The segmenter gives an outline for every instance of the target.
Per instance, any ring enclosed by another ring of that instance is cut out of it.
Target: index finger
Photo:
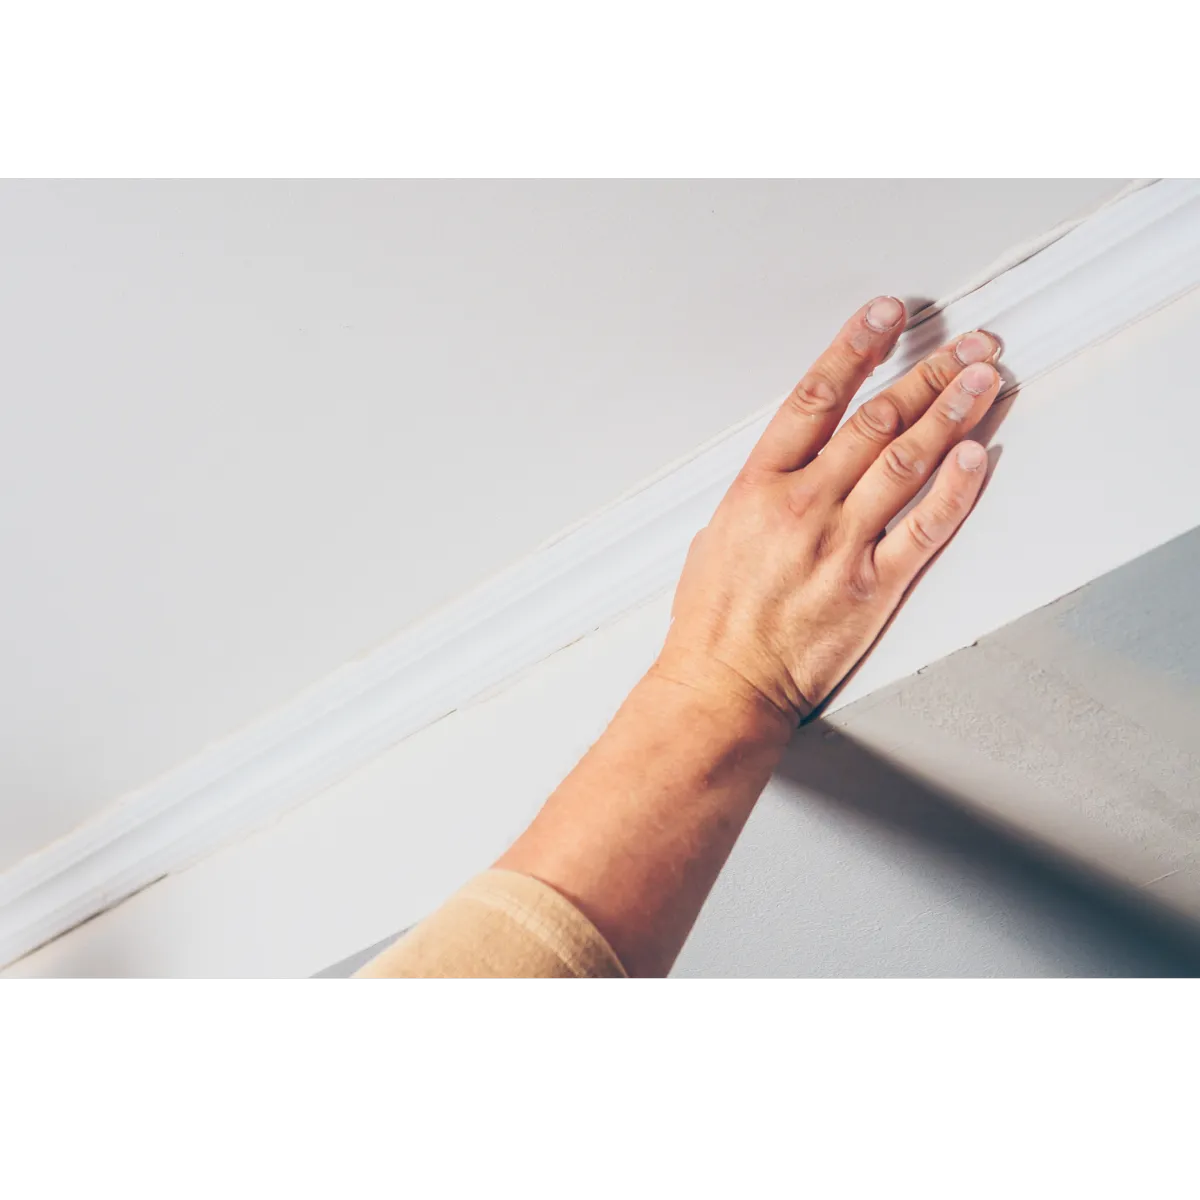
[[[797,470],[813,460],[835,431],[851,400],[874,369],[883,361],[905,326],[905,308],[901,301],[891,296],[879,296],[853,315],[824,353],[816,361],[774,415],[748,459],[747,466],[761,470],[783,472]]]

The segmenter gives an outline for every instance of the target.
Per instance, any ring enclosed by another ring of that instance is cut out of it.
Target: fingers
[[[999,341],[983,331],[973,331],[934,352],[893,385],[863,405],[833,437],[813,468],[817,475],[817,485],[841,498],[851,491],[893,438],[914,425],[968,364],[995,360],[999,353]]]
[[[887,355],[904,327],[905,309],[899,300],[884,296],[871,301],[852,317],[775,414],[747,461],[747,466],[762,470],[783,472],[798,469],[813,460],[835,430],[851,400],[871,372]]]
[[[978,423],[998,393],[1001,380],[996,368],[987,363],[977,363],[963,369],[911,429],[885,444],[845,499],[843,513],[844,524],[856,536],[868,541],[877,537],[894,517],[916,496],[946,452]]]
[[[947,457],[927,495],[879,542],[874,553],[876,571],[881,578],[891,580],[903,589],[946,543],[969,513],[982,487],[986,473],[987,454],[983,446],[975,441],[964,441]]]

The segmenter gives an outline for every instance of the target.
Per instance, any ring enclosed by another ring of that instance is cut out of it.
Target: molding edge
[[[777,404],[772,404],[479,587],[409,628],[362,659],[346,665],[283,706],[116,803],[0,876],[0,967],[17,959],[224,845],[253,832],[347,776],[386,749],[672,586],[694,532],[704,525]],[[1200,182],[1166,181],[1123,194],[1050,244],[965,294],[916,315],[891,358],[876,372],[854,406],[883,390],[944,339],[946,329],[996,328],[1005,338],[1005,391],[1030,381],[1200,285]]]

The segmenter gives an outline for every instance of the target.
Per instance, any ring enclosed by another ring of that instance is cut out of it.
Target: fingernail
[[[962,390],[973,396],[980,395],[993,385],[997,374],[994,368],[985,363],[976,363],[964,369],[958,377],[958,381]]]
[[[887,332],[894,328],[902,320],[904,313],[904,305],[898,300],[889,296],[883,296],[875,299],[868,305],[864,318],[865,322],[869,327],[877,332]]]
[[[986,361],[994,356],[998,356],[1000,347],[997,342],[988,335],[980,331],[976,331],[963,336],[954,347],[954,355],[962,364],[967,365]]]
[[[971,441],[967,441],[960,444],[956,453],[956,459],[959,466],[963,469],[969,471],[977,471],[983,466],[987,458],[986,450],[981,444]]]

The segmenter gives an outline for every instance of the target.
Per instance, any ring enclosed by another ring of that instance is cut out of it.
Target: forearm
[[[570,899],[604,934],[630,975],[663,975],[670,969],[738,835],[787,744],[793,724],[760,699],[731,690],[694,686],[656,666],[631,692],[606,731],[545,804],[536,820],[496,865],[537,877]]]

